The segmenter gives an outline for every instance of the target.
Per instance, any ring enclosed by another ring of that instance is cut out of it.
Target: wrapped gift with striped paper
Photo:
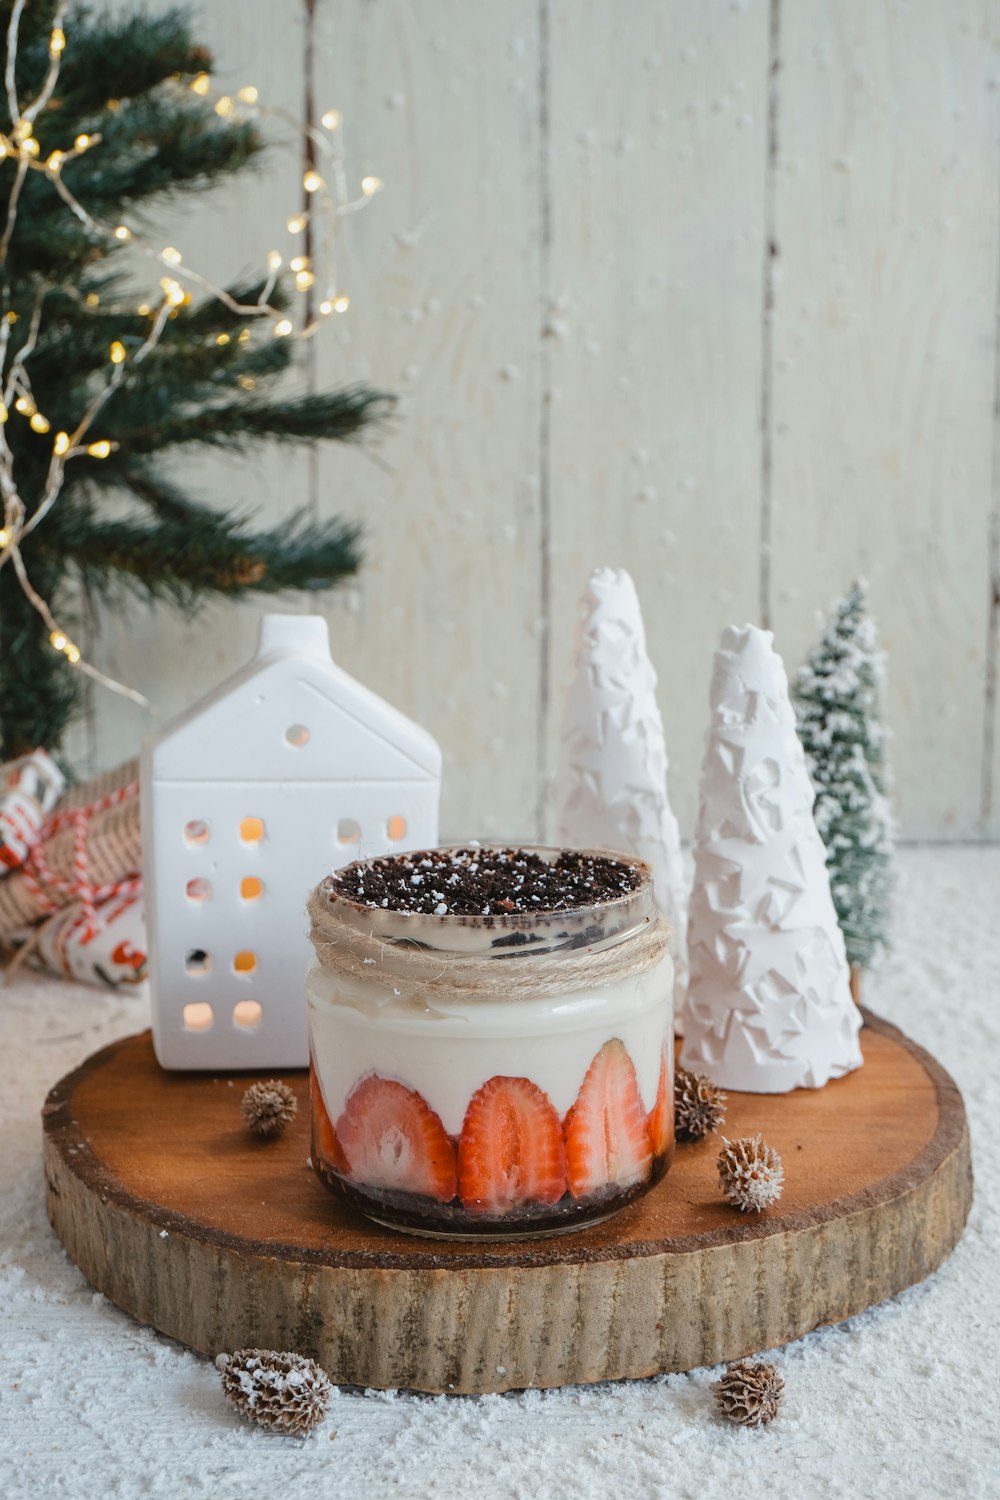
[[[14,960],[17,967],[25,960],[67,979],[83,983],[116,987],[139,984],[146,976],[146,939],[141,877],[136,875],[119,883],[116,893],[87,913],[78,902],[63,908],[41,923],[18,934],[19,954]]]
[[[97,908],[122,892],[122,883],[138,876],[141,858],[138,764],[134,760],[90,782],[73,788],[62,798],[32,844],[23,865],[0,879],[0,939],[14,942],[22,930],[66,907],[78,906],[86,922],[93,921]]]
[[[0,867],[10,870],[23,866],[31,848],[38,838],[45,820],[55,807],[65,787],[65,779],[59,768],[45,750],[40,748],[0,767]]]

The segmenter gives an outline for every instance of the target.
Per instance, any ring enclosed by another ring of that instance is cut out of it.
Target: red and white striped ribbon
[[[86,921],[82,940],[89,941],[95,933],[95,909],[101,903],[123,892],[136,877],[132,875],[100,885],[93,885],[90,875],[87,842],[87,828],[91,818],[138,794],[139,782],[134,781],[83,807],[65,809],[56,813],[41,830],[29,853],[22,870],[26,885],[44,912],[54,912],[76,900]],[[44,843],[68,827],[73,829],[73,879],[66,879],[56,875],[49,867],[42,852]]]

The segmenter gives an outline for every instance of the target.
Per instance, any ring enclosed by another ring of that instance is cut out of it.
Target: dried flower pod
[[[782,1396],[784,1381],[774,1366],[768,1363],[743,1360],[728,1366],[723,1376],[712,1386],[720,1413],[729,1421],[746,1426],[761,1426],[771,1421],[777,1414]]]
[[[301,1435],[307,1433],[325,1418],[333,1388],[324,1371],[312,1360],[294,1353],[244,1348],[232,1355],[220,1354],[216,1359],[224,1395],[245,1418],[269,1429],[286,1434]]]
[[[762,1134],[732,1142],[723,1137],[724,1147],[717,1160],[720,1187],[727,1200],[744,1212],[761,1212],[780,1198],[783,1186],[783,1166],[778,1152],[764,1142]]]
[[[677,1140],[701,1140],[707,1133],[716,1129],[725,1122],[726,1093],[715,1086],[707,1076],[695,1073],[678,1066],[675,1072],[674,1085],[675,1124]]]
[[[279,1080],[256,1083],[247,1088],[241,1100],[242,1109],[247,1126],[256,1135],[265,1139],[277,1137],[294,1117],[297,1111],[297,1099],[291,1088]]]

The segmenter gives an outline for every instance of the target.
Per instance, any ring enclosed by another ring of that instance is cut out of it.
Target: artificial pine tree
[[[25,576],[63,624],[83,588],[119,604],[130,594],[191,608],[205,597],[328,587],[359,566],[358,529],[338,519],[317,524],[296,510],[271,529],[256,529],[247,515],[212,507],[176,481],[166,460],[179,450],[218,449],[237,455],[262,440],[295,443],[352,438],[386,409],[388,398],[361,386],[332,394],[274,395],[273,386],[294,360],[295,340],[277,336],[274,316],[247,318],[214,297],[173,305],[159,341],[137,366],[131,362],[149,336],[157,308],[145,309],[125,270],[128,231],[97,233],[94,225],[142,224],[144,211],[253,167],[264,147],[256,126],[185,85],[213,67],[208,53],[194,43],[182,12],[114,18],[74,7],[62,21],[56,0],[33,0],[23,8],[0,0],[0,19],[10,56],[12,10],[19,25],[14,76],[17,111],[0,90],[0,324],[4,381],[31,339],[37,312],[37,343],[24,362],[20,403],[2,427],[5,523],[0,545],[8,545],[11,484],[29,522],[45,490],[55,441],[73,431],[96,392],[108,383],[109,359],[120,355],[124,378],[100,412],[98,451],[67,464],[57,501],[20,545]],[[50,627],[27,598],[9,552],[0,561],[0,761],[43,745],[55,747],[76,706],[82,681],[50,643]],[[40,92],[53,61],[59,64],[54,90],[31,124],[19,115]],[[266,289],[262,280],[228,288],[236,303],[254,304]],[[92,223],[81,221],[57,190],[60,181],[86,208]],[[279,310],[288,300],[279,280],[266,303]]]
[[[852,971],[852,988],[858,998],[861,971],[875,959],[886,944],[893,873],[893,821],[887,795],[886,737],[882,722],[883,655],[878,647],[875,626],[867,611],[867,585],[859,580],[836,606],[830,624],[797,676],[794,692],[799,736],[805,748],[807,767],[816,791],[814,818],[826,846],[832,894]]]

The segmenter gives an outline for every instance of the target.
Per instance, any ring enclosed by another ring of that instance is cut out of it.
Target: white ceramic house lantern
[[[143,852],[155,1053],[162,1066],[175,1070],[303,1067],[309,1061],[303,979],[311,957],[305,908],[307,894],[328,871],[360,857],[437,844],[442,752],[431,736],[337,667],[330,657],[326,622],[319,616],[268,615],[262,621],[258,653],[246,667],[145,744],[141,769]]]

